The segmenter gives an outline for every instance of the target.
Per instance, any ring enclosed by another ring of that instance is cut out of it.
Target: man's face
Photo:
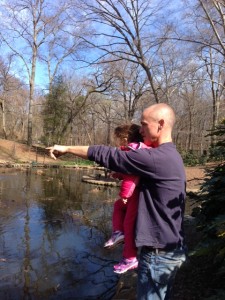
[[[141,127],[140,132],[144,140],[144,143],[147,145],[151,145],[152,143],[157,142],[159,135],[159,122],[153,118],[152,117],[151,118],[149,112],[148,114],[144,111],[142,115],[141,122]]]

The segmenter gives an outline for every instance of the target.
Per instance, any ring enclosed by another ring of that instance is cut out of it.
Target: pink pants
[[[127,203],[125,205],[121,199],[116,200],[114,204],[114,208],[112,220],[113,226],[113,231],[118,231],[118,230],[124,233],[124,240],[123,257],[126,258],[133,258],[137,256],[137,248],[135,244],[135,231],[136,221],[138,206],[138,200],[139,194],[138,189],[135,189],[131,197],[129,198]]]

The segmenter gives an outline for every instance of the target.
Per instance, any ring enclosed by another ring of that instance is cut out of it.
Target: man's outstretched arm
[[[88,159],[88,157],[87,155],[89,146],[73,146],[59,145],[55,145],[47,148],[45,149],[48,150],[50,155],[53,159],[58,159],[56,158],[65,154],[69,153],[84,159]]]

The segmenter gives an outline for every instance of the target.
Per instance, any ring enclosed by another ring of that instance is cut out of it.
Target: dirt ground
[[[53,158],[52,160],[47,154],[44,154],[44,149],[42,155],[39,154],[36,147],[30,147],[25,144],[23,144],[12,141],[1,139],[0,140],[0,164],[10,163],[14,163],[18,162],[23,163],[37,162],[42,163],[49,163],[53,162]]]

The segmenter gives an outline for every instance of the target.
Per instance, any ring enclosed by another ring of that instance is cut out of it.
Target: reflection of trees
[[[115,188],[91,185],[81,182],[80,172],[75,170],[56,170],[50,175],[55,179],[50,181],[44,177],[43,179],[44,191],[44,198],[39,200],[43,205],[45,216],[45,223],[47,220],[44,237],[53,251],[56,251],[55,246],[56,237],[55,233],[55,229],[59,229],[60,226],[66,227],[70,230],[79,235],[83,235],[85,230],[84,250],[71,254],[72,259],[64,262],[64,270],[69,278],[73,281],[75,285],[79,284],[80,288],[87,286],[88,281],[97,288],[103,285],[110,287],[106,290],[100,288],[99,292],[103,291],[105,299],[111,299],[106,296],[111,294],[111,296],[117,282],[117,277],[112,275],[111,269],[114,262],[114,255],[108,256],[104,259],[106,254],[102,248],[103,240],[108,236],[111,229],[111,220],[112,200],[118,192]],[[71,264],[73,264],[76,274],[71,271]],[[64,258],[58,253],[61,262]],[[106,284],[109,278],[111,283]],[[100,232],[103,232],[103,239]],[[52,202],[47,200],[52,198]],[[71,289],[76,289],[74,285]],[[84,224],[86,227],[82,228]],[[109,274],[106,276],[107,271]],[[91,253],[95,253],[93,256]],[[92,269],[90,270],[90,264]]]
[[[98,298],[89,296],[88,299],[111,299],[115,292],[115,289],[118,282],[118,278],[116,276],[112,276],[112,273],[109,271],[115,261],[110,260],[103,257],[104,256],[100,257],[95,254],[91,254],[87,252],[83,252],[76,255],[74,262],[74,266],[80,278],[76,278],[76,285],[82,286],[86,287],[86,282],[89,281],[96,291],[99,290]],[[92,270],[85,270],[81,261],[88,261],[92,266]],[[109,288],[104,291],[103,287],[108,287]]]
[[[2,224],[0,224],[0,243],[1,247],[0,252],[0,257],[4,251],[4,236],[2,234]],[[0,180],[0,204],[1,206],[2,198],[3,188],[3,184]]]
[[[111,217],[112,205],[111,201],[117,193],[116,189],[111,187],[91,185],[81,182],[83,171],[59,169],[53,169],[47,171],[46,175],[41,178],[44,189],[44,196],[40,195],[38,202],[42,204],[43,212],[44,212],[43,219],[49,226],[60,229],[62,225],[62,222],[71,223],[78,225],[84,224],[89,227],[91,236],[92,228],[96,228],[103,233],[107,237],[111,228]]]
[[[24,284],[23,288],[24,294],[24,299],[32,299],[30,292],[31,278],[30,273],[32,269],[31,265],[30,248],[30,224],[29,226],[30,221],[30,217],[29,210],[30,206],[29,195],[31,179],[31,174],[30,169],[27,169],[26,172],[25,182],[25,186],[23,187],[25,194],[25,204],[26,210],[25,214],[24,233],[24,241],[25,251],[23,263],[23,268]]]
[[[73,209],[77,210],[81,209],[80,204],[82,200],[82,187],[79,182],[74,182],[71,177],[73,176],[70,172],[66,173],[58,169],[50,173],[49,177],[43,179],[44,192],[44,196],[38,201],[43,204],[43,209],[45,214],[45,218],[49,220],[53,220],[58,218],[62,218],[62,211],[64,211],[68,208],[73,207]]]
[[[44,196],[39,197],[39,202],[43,204],[44,219],[56,225],[66,218],[71,221],[75,221],[79,218],[82,218],[86,225],[95,226],[99,223],[104,226],[106,220],[112,212],[108,202],[115,197],[116,193],[115,188],[102,186],[91,185],[81,182],[83,172],[75,170],[54,169],[46,176],[44,176],[42,180],[44,188]]]
[[[118,277],[112,272],[112,266],[115,261],[116,252],[108,253],[102,248],[104,228],[110,217],[111,226],[111,213],[112,203],[105,201],[112,199],[114,192],[106,187],[97,188],[81,182],[80,172],[65,170],[48,170],[39,173],[29,169],[25,173],[21,173],[19,185],[23,200],[18,208],[22,212],[19,216],[22,226],[22,233],[21,244],[16,242],[9,245],[12,249],[24,249],[23,257],[22,263],[19,261],[20,266],[16,277],[20,278],[17,287],[23,291],[24,299],[32,299],[37,296],[41,299],[46,299],[56,293],[58,300],[77,293],[79,299],[111,299],[116,286]],[[14,233],[18,229],[10,228]]]
[[[82,207],[85,212],[87,219],[91,220],[92,227],[93,226],[94,226],[106,236],[109,234],[109,230],[111,230],[111,224],[112,214],[113,202],[116,197],[118,190],[114,188],[104,186],[98,187],[98,192],[93,192],[93,190],[96,191],[96,186],[92,187],[89,187],[89,191],[88,193],[84,195],[84,200],[82,203]]]

